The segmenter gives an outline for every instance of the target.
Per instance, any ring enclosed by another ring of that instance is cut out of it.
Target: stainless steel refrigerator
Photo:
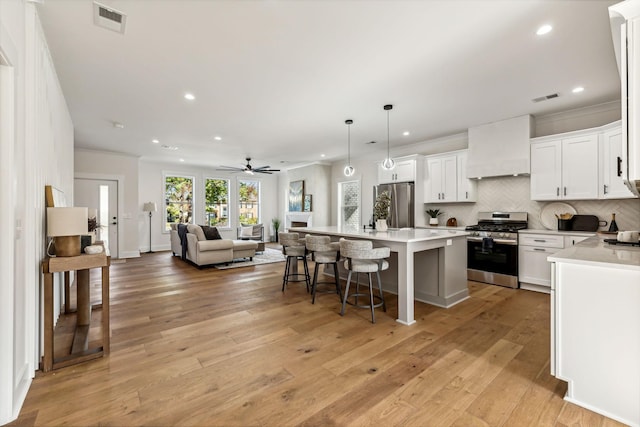
[[[415,203],[414,182],[403,182],[401,183],[380,184],[373,187],[373,200],[375,201],[378,195],[387,190],[391,198],[390,216],[387,221],[389,228],[413,228],[415,224],[414,217],[414,207]]]

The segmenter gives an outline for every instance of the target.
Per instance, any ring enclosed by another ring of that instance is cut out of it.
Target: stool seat
[[[351,261],[347,260],[344,263],[345,269],[350,270],[354,272],[371,273],[386,270],[389,268],[389,263],[385,260],[381,260],[381,262],[370,260],[364,260],[352,259]],[[349,263],[352,265],[349,268]]]
[[[284,248],[284,254],[287,256],[294,256],[298,257],[299,256],[305,256],[306,254],[306,250],[304,246],[290,246]]]

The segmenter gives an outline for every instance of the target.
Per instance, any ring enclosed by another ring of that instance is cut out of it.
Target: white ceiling
[[[257,0],[234,1],[178,0],[105,0],[101,3],[127,14],[125,35],[93,25],[93,2],[85,0],[46,0],[38,9],[75,128],[75,147],[127,153],[147,159],[206,166],[243,165],[245,156],[252,156],[254,167],[266,165],[285,168],[297,163],[346,158],[347,118],[355,120],[351,128],[352,156],[385,148],[387,137],[385,103],[395,105],[390,113],[391,155],[395,147],[465,131],[468,127],[526,114],[540,115],[619,99],[620,87],[612,44],[607,7],[617,1],[529,0],[366,1],[348,0],[299,1]],[[553,31],[543,37],[534,33],[544,22],[553,25]],[[531,99],[558,92],[559,98],[535,104]],[[184,100],[184,92],[193,92],[196,101]],[[574,86],[584,86],[585,92],[572,94]],[[178,146],[177,151],[164,150],[160,145]],[[124,123],[124,129],[114,128],[113,122]]]

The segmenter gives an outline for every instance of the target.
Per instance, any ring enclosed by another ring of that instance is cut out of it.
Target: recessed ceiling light
[[[325,154],[321,154],[320,157],[323,158],[325,157]]]
[[[584,91],[584,87],[578,86],[580,87],[576,87],[571,91],[574,93],[579,93]]]
[[[214,140],[219,141],[223,139],[219,136],[214,136]]]
[[[404,131],[403,134],[403,136],[409,136],[410,134],[410,132],[408,131]]]
[[[157,144],[159,143],[159,140],[158,139],[154,139],[153,138],[152,143]]]
[[[123,129],[124,127],[124,125],[122,123],[118,122],[113,122],[113,126],[114,128]]]
[[[545,24],[538,28],[538,29],[536,32],[537,35],[543,35],[548,33],[552,30],[552,26],[548,24]]]
[[[188,100],[195,100],[195,96],[191,93],[185,93],[184,98]]]
[[[184,162],[185,160],[182,158],[179,159],[180,162]]]

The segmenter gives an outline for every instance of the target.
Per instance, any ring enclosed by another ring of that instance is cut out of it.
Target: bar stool
[[[285,271],[283,277],[282,292],[284,292],[286,285],[290,282],[298,282],[305,281],[308,293],[310,286],[310,276],[307,261],[306,243],[304,239],[300,239],[298,233],[292,233],[282,232],[278,234],[280,242],[282,246],[282,251],[286,258]],[[292,263],[295,262],[297,268],[297,262],[300,260],[304,261],[303,262],[304,273],[292,272]]]
[[[337,293],[342,301],[342,296],[338,272],[338,262],[340,259],[340,242],[331,242],[330,236],[317,236],[307,235],[305,238],[306,244],[306,248],[311,254],[312,259],[315,263],[313,278],[311,287],[312,299],[312,304],[314,304],[317,290],[317,285],[322,284],[335,284],[335,289],[327,289],[326,292],[333,293]],[[318,277],[319,269],[327,265],[332,265],[334,273],[334,282],[318,282]]]
[[[340,253],[345,259],[345,267],[348,271],[348,275],[346,287],[342,305],[341,315],[343,316],[345,311],[345,307],[347,303],[362,308],[371,308],[372,323],[375,323],[375,319],[374,308],[382,306],[386,313],[386,307],[383,293],[381,285],[380,272],[389,268],[389,264],[384,258],[390,257],[390,249],[386,247],[373,248],[372,241],[340,239]],[[369,286],[369,305],[358,305],[357,300],[357,296],[367,296],[367,293],[359,293],[359,286],[356,290],[356,293],[349,295],[349,290],[351,278],[353,272],[360,273],[367,273]],[[374,295],[373,291],[371,273],[375,272],[377,276],[379,295]],[[348,297],[355,297],[355,303],[348,302]],[[374,299],[380,301],[374,304]]]

